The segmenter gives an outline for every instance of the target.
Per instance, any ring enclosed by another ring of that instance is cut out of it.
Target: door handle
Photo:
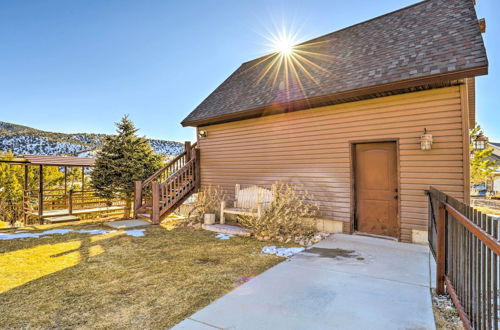
[[[398,199],[398,195],[394,195],[394,199],[397,200]]]

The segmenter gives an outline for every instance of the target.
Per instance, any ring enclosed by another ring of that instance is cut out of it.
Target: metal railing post
[[[445,243],[446,238],[445,234],[446,226],[446,210],[444,202],[439,201],[438,211],[437,216],[437,237],[436,260],[436,293],[441,295],[445,293],[445,285],[444,287],[445,279],[446,248]]]

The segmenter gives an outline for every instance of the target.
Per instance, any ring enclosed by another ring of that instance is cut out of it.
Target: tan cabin
[[[234,195],[235,185],[269,187],[277,181],[299,184],[319,202],[321,214],[317,226],[323,231],[348,233],[359,232],[394,237],[405,242],[422,242],[427,240],[428,210],[426,191],[431,185],[461,200],[469,202],[469,129],[475,122],[475,77],[487,74],[488,64],[480,28],[472,0],[428,0],[297,45],[290,55],[275,53],[244,63],[183,120],[182,125],[196,127],[199,171],[197,178],[202,186],[221,186],[229,196]]]

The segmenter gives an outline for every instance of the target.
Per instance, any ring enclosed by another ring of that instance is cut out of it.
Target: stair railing
[[[135,181],[134,216],[137,218],[138,213],[145,207],[149,206],[153,208],[153,213],[161,211],[159,209],[160,200],[162,200],[166,197],[160,195],[159,190],[160,184],[165,183],[171,178],[176,176],[180,172],[185,173],[184,169],[189,164],[194,168],[193,177],[196,175],[196,162],[188,163],[192,160],[197,158],[196,156],[198,151],[197,147],[197,143],[191,144],[188,140],[185,144],[185,150],[156,172],[144,181]],[[155,218],[155,214],[153,214],[153,218]],[[163,207],[162,210],[166,210]]]
[[[185,196],[187,192],[191,191],[195,187],[196,181],[195,171],[196,163],[196,156],[187,162],[183,169],[182,169],[175,174],[159,185],[160,193],[160,199],[165,202],[164,205],[160,205],[161,210],[160,212],[160,216],[167,210],[174,206],[177,203]]]

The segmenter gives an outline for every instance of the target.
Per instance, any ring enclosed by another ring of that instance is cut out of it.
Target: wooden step
[[[51,223],[59,223],[64,222],[79,221],[80,219],[80,217],[73,215],[62,215],[64,216],[59,216],[47,217],[43,218],[44,220],[45,221]]]
[[[248,229],[238,226],[229,225],[221,224],[216,224],[208,225],[204,224],[203,223],[202,228],[206,230],[224,234],[235,235],[243,236],[247,237],[251,235],[250,231]]]
[[[151,214],[143,213],[138,213],[137,216],[138,219],[149,220],[151,220]]]
[[[142,212],[140,213],[151,214],[152,212],[152,206],[147,206],[140,210]]]

